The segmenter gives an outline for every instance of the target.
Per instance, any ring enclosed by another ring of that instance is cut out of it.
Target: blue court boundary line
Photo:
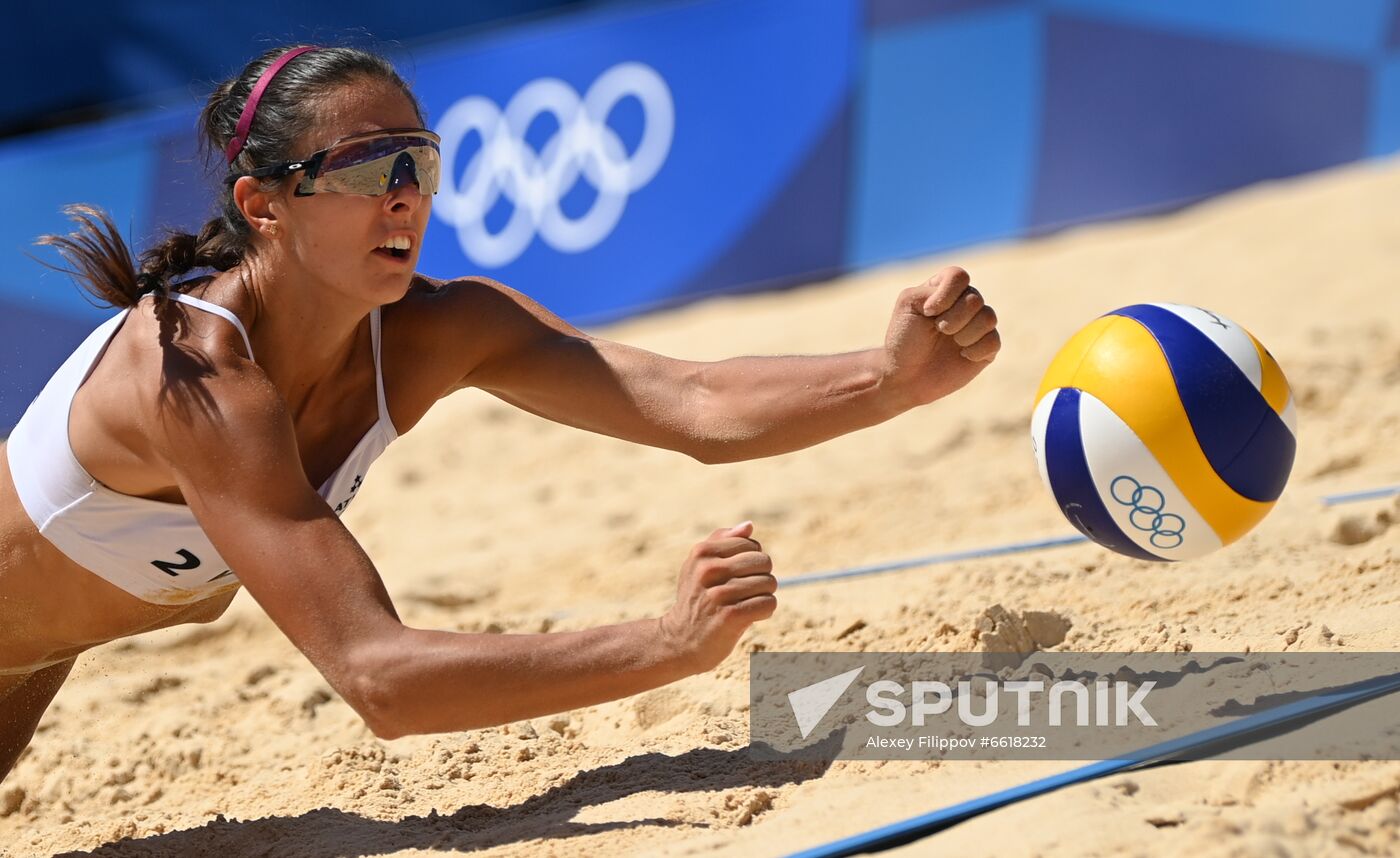
[[[1006,555],[1054,547],[1073,545],[1089,541],[1084,535],[1076,534],[1066,536],[1012,543],[1002,545],[970,549],[866,566],[800,575],[779,580],[779,587],[788,587],[893,571],[969,559]]]
[[[1189,752],[1202,752],[1188,759],[1212,756],[1277,735],[1281,728],[1293,727],[1400,690],[1400,674],[1389,674],[1361,681],[1339,689],[1280,706],[1224,724],[1143,748],[1126,756],[1098,762],[1036,780],[792,854],[788,858],[838,858],[899,847],[931,835],[976,816],[1030,798],[1106,776],[1173,762],[1184,762]]]
[[[1332,506],[1352,502],[1382,498],[1400,494],[1400,484],[1396,484],[1372,489],[1324,496],[1321,500],[1324,506]]]
[[[1000,556],[1049,548],[1067,546],[1088,542],[1088,538],[1080,534],[1074,534],[956,551],[876,564],[799,575],[779,580],[779,588],[786,588],[849,578],[972,559]],[[1319,499],[1324,507],[1400,495],[1400,484],[1359,491],[1324,496]]]

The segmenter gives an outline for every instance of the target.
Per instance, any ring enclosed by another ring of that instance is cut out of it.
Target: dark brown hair
[[[379,82],[395,86],[410,100],[423,123],[421,105],[390,62],[375,53],[351,47],[322,48],[295,56],[272,79],[257,104],[249,137],[232,165],[226,165],[224,153],[234,133],[243,108],[263,71],[294,46],[282,46],[263,52],[234,77],[215,87],[199,117],[200,144],[207,160],[232,173],[245,173],[257,167],[289,161],[307,154],[291,151],[295,142],[314,127],[319,117],[317,107],[333,90],[356,82]],[[70,235],[43,235],[35,243],[54,247],[72,268],[63,269],[104,306],[131,307],[148,291],[163,297],[171,289],[173,279],[202,267],[225,272],[242,262],[249,246],[250,228],[234,201],[231,184],[220,181],[215,214],[196,235],[173,230],[136,260],[108,215],[98,208],[80,203],[63,209],[79,226]],[[281,180],[268,180],[263,187],[273,191]]]

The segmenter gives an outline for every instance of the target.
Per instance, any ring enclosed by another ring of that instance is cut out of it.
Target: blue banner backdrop
[[[839,269],[843,262],[845,177],[860,6],[853,0],[715,0],[648,14],[622,14],[534,28],[462,50],[442,51],[417,59],[416,88],[444,143],[446,181],[436,200],[420,266],[435,277],[482,272],[522,289],[556,312],[573,319],[613,317],[741,285]]]

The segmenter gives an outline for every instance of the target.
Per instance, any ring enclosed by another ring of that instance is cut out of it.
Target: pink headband
[[[272,80],[286,64],[299,55],[319,49],[314,46],[304,46],[287,51],[269,66],[261,75],[255,85],[241,113],[234,135],[226,149],[227,162],[231,166],[245,144],[259,100]]]

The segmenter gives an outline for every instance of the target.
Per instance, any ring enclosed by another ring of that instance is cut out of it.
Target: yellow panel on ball
[[[1282,415],[1290,396],[1289,386],[1281,369],[1267,349],[1251,334],[1245,331],[1257,350],[1262,369],[1262,380],[1260,392],[1273,410]]]
[[[1104,316],[1095,320],[1076,333],[1060,350],[1053,359],[1042,380],[1035,399],[1036,404],[1040,402],[1050,389],[1073,386],[1072,380],[1080,365],[1093,348],[1098,339],[1110,327],[1122,320],[1113,316]]]

